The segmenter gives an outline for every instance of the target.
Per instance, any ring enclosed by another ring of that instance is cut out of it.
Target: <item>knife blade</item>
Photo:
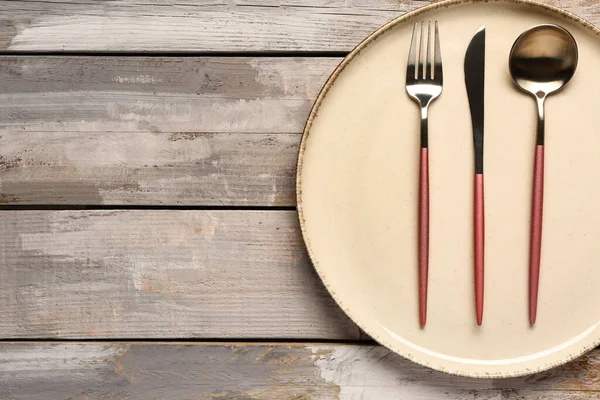
[[[473,135],[475,159],[474,200],[474,268],[476,318],[478,326],[482,324],[483,316],[484,284],[484,243],[485,239],[484,222],[484,190],[483,167],[484,135],[484,97],[485,75],[485,26],[482,26],[475,34],[469,44],[465,55],[464,66],[465,81],[471,117]]]

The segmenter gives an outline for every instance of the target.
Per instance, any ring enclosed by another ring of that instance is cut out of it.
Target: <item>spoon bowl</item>
[[[544,97],[559,90],[567,84],[574,74],[577,66],[578,58],[578,49],[574,38],[568,31],[558,25],[538,25],[526,31],[517,38],[510,52],[510,73],[514,81],[519,87],[537,97]]]

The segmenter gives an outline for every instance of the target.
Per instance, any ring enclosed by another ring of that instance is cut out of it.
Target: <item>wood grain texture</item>
[[[340,60],[335,58],[308,58],[88,57],[6,57],[0,57],[0,202],[6,204],[72,204],[290,206],[295,205],[295,167],[300,136],[311,106],[320,88]]]
[[[429,2],[425,1],[365,0],[330,1],[326,0],[215,0],[198,2],[193,0],[79,0],[75,2],[64,0],[49,1],[5,1],[0,3],[0,46],[11,51],[191,51],[349,51],[371,32],[392,19]],[[600,20],[598,1],[545,0],[545,2],[569,10],[597,24]]]
[[[320,282],[307,257],[297,224],[296,212],[289,211],[220,211],[123,210],[113,211],[4,211],[0,218],[0,338],[272,338],[361,339],[359,330],[336,305]]]
[[[1,56],[0,61],[0,132],[12,128],[20,132],[167,132],[258,133],[300,133],[312,104],[327,77],[341,60],[337,58],[201,57],[131,57]]]
[[[503,380],[478,380],[454,377],[417,366],[378,346],[298,344],[115,343],[17,343],[0,343],[0,398],[14,400],[74,399],[80,400],[125,399],[163,400],[168,399],[289,400],[294,399],[317,400],[454,400],[461,399],[484,400],[510,399],[551,400],[577,400],[598,398],[600,391],[598,372],[600,368],[600,351],[595,351],[574,362],[547,372],[526,377]]]
[[[400,2],[384,0],[333,1],[321,0],[215,0],[198,2],[193,0],[127,0],[111,1],[81,0],[75,1],[51,1],[1,2],[0,7],[0,46],[15,51],[47,50],[56,51],[243,51],[348,50],[380,25],[426,2],[416,1]]]

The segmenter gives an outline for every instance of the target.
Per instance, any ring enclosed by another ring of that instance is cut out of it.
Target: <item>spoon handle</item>
[[[482,324],[483,315],[484,293],[484,240],[485,236],[484,231],[484,174],[475,174],[474,189],[474,245],[475,271],[474,269],[475,281],[476,315],[478,326]]]
[[[422,328],[426,325],[427,305],[428,275],[429,237],[429,183],[428,160],[428,147],[421,147],[420,158],[419,181],[419,197],[418,201],[419,205],[418,216],[419,214],[418,231],[418,251],[419,263],[418,267],[419,285],[419,304],[420,324]]]
[[[529,290],[530,294],[529,305],[529,316],[531,325],[535,324],[537,312],[537,308],[540,268],[541,247],[542,233],[543,200],[544,178],[544,146],[538,144],[536,147],[534,170],[533,191],[531,226],[530,259],[530,285]]]

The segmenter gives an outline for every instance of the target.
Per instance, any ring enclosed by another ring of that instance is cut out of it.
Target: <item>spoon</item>
[[[575,73],[578,59],[578,49],[574,38],[569,32],[560,26],[548,24],[535,26],[521,34],[514,43],[510,53],[509,62],[510,73],[515,83],[523,90],[533,95],[537,102],[538,114],[537,134],[534,169],[532,210],[531,220],[530,265],[529,300],[529,317],[531,326],[536,322],[539,279],[542,229],[543,199],[544,169],[544,103],[547,96],[563,88],[569,81]]]

